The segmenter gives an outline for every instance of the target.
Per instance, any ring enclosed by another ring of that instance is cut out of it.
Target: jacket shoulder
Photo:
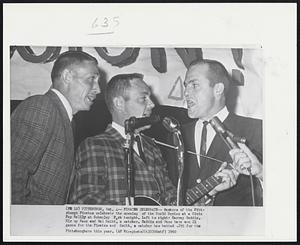
[[[106,129],[106,131],[100,134],[94,136],[88,137],[87,138],[83,140],[79,146],[79,148],[86,147],[97,147],[95,148],[104,147],[108,147],[112,146],[113,147],[115,146],[116,148],[120,146],[117,146],[122,143],[108,131]]]
[[[197,120],[195,118],[195,120],[185,123],[181,125],[181,129],[183,129],[183,130],[194,126],[196,124]]]
[[[44,95],[36,95],[28,98],[21,102],[15,109],[12,113],[11,115],[11,119],[12,121],[17,120],[36,121],[40,123],[42,123],[45,119],[46,121],[53,120],[54,120],[57,110],[54,104],[48,96]]]
[[[231,113],[230,116],[233,119],[231,120],[237,123],[237,125],[243,125],[249,127],[262,127],[262,120],[260,119],[248,117],[242,116],[235,114]]]
[[[22,110],[30,111],[41,110],[44,112],[48,111],[47,110],[51,111],[51,109],[55,107],[53,102],[52,102],[51,98],[45,95],[35,95],[30,97],[29,97],[24,100],[19,104],[15,110],[17,111]]]

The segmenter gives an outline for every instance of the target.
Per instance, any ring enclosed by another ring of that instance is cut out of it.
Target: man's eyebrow
[[[150,95],[152,93],[149,91],[143,91],[142,94],[145,95]]]
[[[188,81],[184,81],[184,86],[185,86],[190,83],[197,81],[197,79],[192,79]]]
[[[98,73],[94,73],[89,75],[91,76],[89,77],[96,77],[100,75]]]

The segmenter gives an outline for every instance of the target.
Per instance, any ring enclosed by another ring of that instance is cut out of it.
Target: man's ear
[[[63,83],[67,85],[68,84],[70,84],[73,79],[73,75],[71,70],[67,69],[63,70],[63,71],[61,75]]]
[[[214,87],[214,92],[216,96],[221,96],[224,92],[224,84],[222,83],[216,83]]]
[[[125,102],[123,97],[119,96],[117,98],[116,96],[113,100],[113,104],[116,111],[123,111],[124,109],[124,102]]]

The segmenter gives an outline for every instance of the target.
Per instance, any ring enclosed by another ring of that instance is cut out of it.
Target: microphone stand
[[[159,141],[153,138],[151,138],[148,136],[154,143],[170,148],[176,150],[178,149],[178,146],[169,145],[169,144]],[[188,151],[184,151],[187,153],[198,156],[206,158],[212,160],[213,160],[217,162],[222,163],[225,162],[218,159],[211,157],[205,156],[207,155],[198,154],[194,152],[187,150]],[[142,136],[142,133],[141,134]]]
[[[131,129],[129,131],[128,120],[125,121],[125,126],[126,140],[123,146],[123,147],[125,154],[125,162],[127,171],[126,172],[127,193],[125,200],[125,205],[133,206],[134,204],[135,191],[134,182],[134,172],[133,153],[134,131],[133,133]]]
[[[182,187],[184,164],[184,146],[182,136],[179,130],[176,130],[174,133],[178,141],[178,145],[177,154],[179,162],[178,167],[178,175],[177,194],[177,206],[179,206],[183,205],[183,200]]]

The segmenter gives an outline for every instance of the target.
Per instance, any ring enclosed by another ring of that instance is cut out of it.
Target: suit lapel
[[[69,117],[65,108],[62,102],[57,95],[53,91],[49,90],[45,95],[49,97],[53,103],[56,109],[57,109],[61,119],[64,130],[65,137],[64,138],[65,140],[64,145],[66,153],[69,156],[65,158],[68,159],[73,159],[69,161],[65,161],[65,163],[63,164],[69,165],[70,171],[70,176],[68,181],[69,185],[67,192],[66,198],[68,198],[69,194],[69,188],[71,183],[72,183],[74,175],[74,169],[75,165],[73,160],[74,158],[74,137],[71,123]]]
[[[152,153],[151,148],[149,142],[148,142],[143,134],[141,134],[141,143],[143,146],[143,150],[146,162],[145,160],[145,163],[139,155],[135,153],[136,159],[140,164],[143,164],[150,172],[150,163],[154,161],[153,151]]]
[[[196,152],[195,146],[195,142],[194,138],[195,130],[196,121],[193,122],[189,124],[185,127],[183,129],[183,134],[185,145],[186,150],[193,151],[191,152]]]
[[[125,156],[124,147],[123,149],[126,139],[124,139],[120,133],[114,128],[113,128],[111,124],[110,123],[107,127],[105,132],[111,136],[114,140],[118,147],[118,151],[121,157],[122,156],[123,156],[123,160],[122,162],[125,169],[127,168],[127,165],[125,161]],[[145,164],[139,157],[133,149],[133,158],[134,162],[139,162],[139,164]]]
[[[225,161],[228,163],[232,161],[230,156],[229,153],[229,149],[221,137],[217,134],[216,134],[208,150],[207,155],[207,156],[218,159],[218,160]],[[217,162],[212,160],[206,159],[207,165],[207,170],[205,174],[206,175],[211,175],[218,170],[221,164]],[[223,124],[228,128],[232,123],[233,118],[231,113],[229,113],[229,114],[224,121]]]
[[[66,110],[63,104],[57,95],[53,91],[49,90],[46,94],[52,101],[59,112],[63,120],[63,125],[65,129],[66,134],[66,138],[68,142],[66,142],[66,146],[70,148],[69,151],[73,156],[74,154],[74,137],[72,128],[71,123]]]
[[[62,102],[56,94],[56,93],[51,90],[49,90],[46,94],[53,102],[56,106],[65,122],[70,122],[70,120],[68,116],[67,112]]]
[[[125,142],[125,140],[122,136],[117,130],[113,128],[111,124],[109,124],[106,129],[105,132],[110,135],[114,140],[115,138],[115,141],[119,143],[120,147],[121,145],[122,147]]]

